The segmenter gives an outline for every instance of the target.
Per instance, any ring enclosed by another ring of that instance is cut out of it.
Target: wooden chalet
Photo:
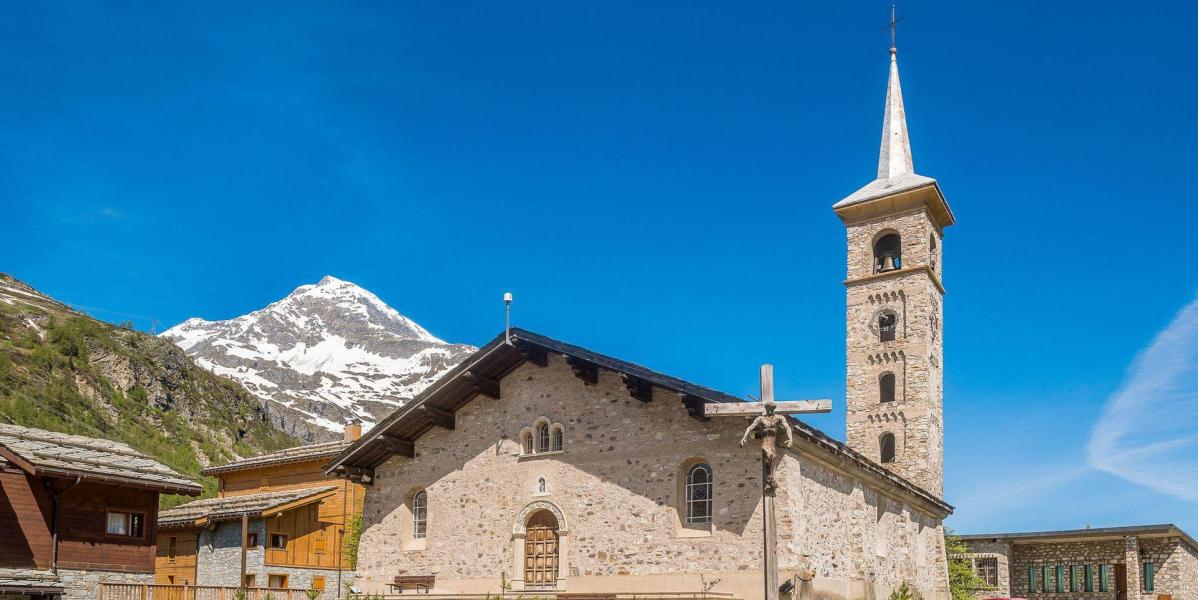
[[[108,579],[124,581],[153,578],[159,494],[199,495],[203,488],[169,468],[120,443],[0,423],[0,540],[0,597],[55,598],[62,596],[94,597],[92,590],[74,589],[80,586],[93,586]],[[90,571],[85,585],[77,572]]]
[[[343,441],[303,446],[261,455],[205,469],[201,473],[219,478],[219,497],[195,501],[160,514],[155,579],[156,584],[239,586],[337,591],[343,572],[351,567],[343,551],[342,539],[350,519],[361,511],[363,492],[360,484],[324,475],[323,466],[360,437],[360,424],[347,425]]]

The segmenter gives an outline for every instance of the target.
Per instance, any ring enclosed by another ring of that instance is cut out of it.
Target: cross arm
[[[705,416],[730,416],[751,417],[764,414],[764,404],[759,402],[727,402],[725,403],[709,403],[703,405]],[[775,414],[815,414],[831,412],[832,405],[831,400],[804,400],[782,401],[776,402]]]

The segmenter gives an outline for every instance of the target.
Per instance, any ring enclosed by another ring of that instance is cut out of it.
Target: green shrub
[[[362,533],[363,522],[361,514],[354,514],[347,522],[345,531],[343,537],[343,555],[347,560],[350,569],[356,569],[358,561],[358,554],[360,538]]]

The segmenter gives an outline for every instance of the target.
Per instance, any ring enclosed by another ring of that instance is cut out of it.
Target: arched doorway
[[[543,509],[533,513],[526,522],[526,534],[524,544],[524,584],[526,588],[554,588],[557,584],[559,573],[559,522],[551,511]]]

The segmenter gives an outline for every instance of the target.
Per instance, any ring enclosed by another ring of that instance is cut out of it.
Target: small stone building
[[[978,598],[999,598],[1016,597],[1034,600],[1198,600],[1198,542],[1175,526],[1167,524],[1109,528],[997,534],[976,534],[960,536],[970,549],[969,559],[990,588],[976,592]]]

